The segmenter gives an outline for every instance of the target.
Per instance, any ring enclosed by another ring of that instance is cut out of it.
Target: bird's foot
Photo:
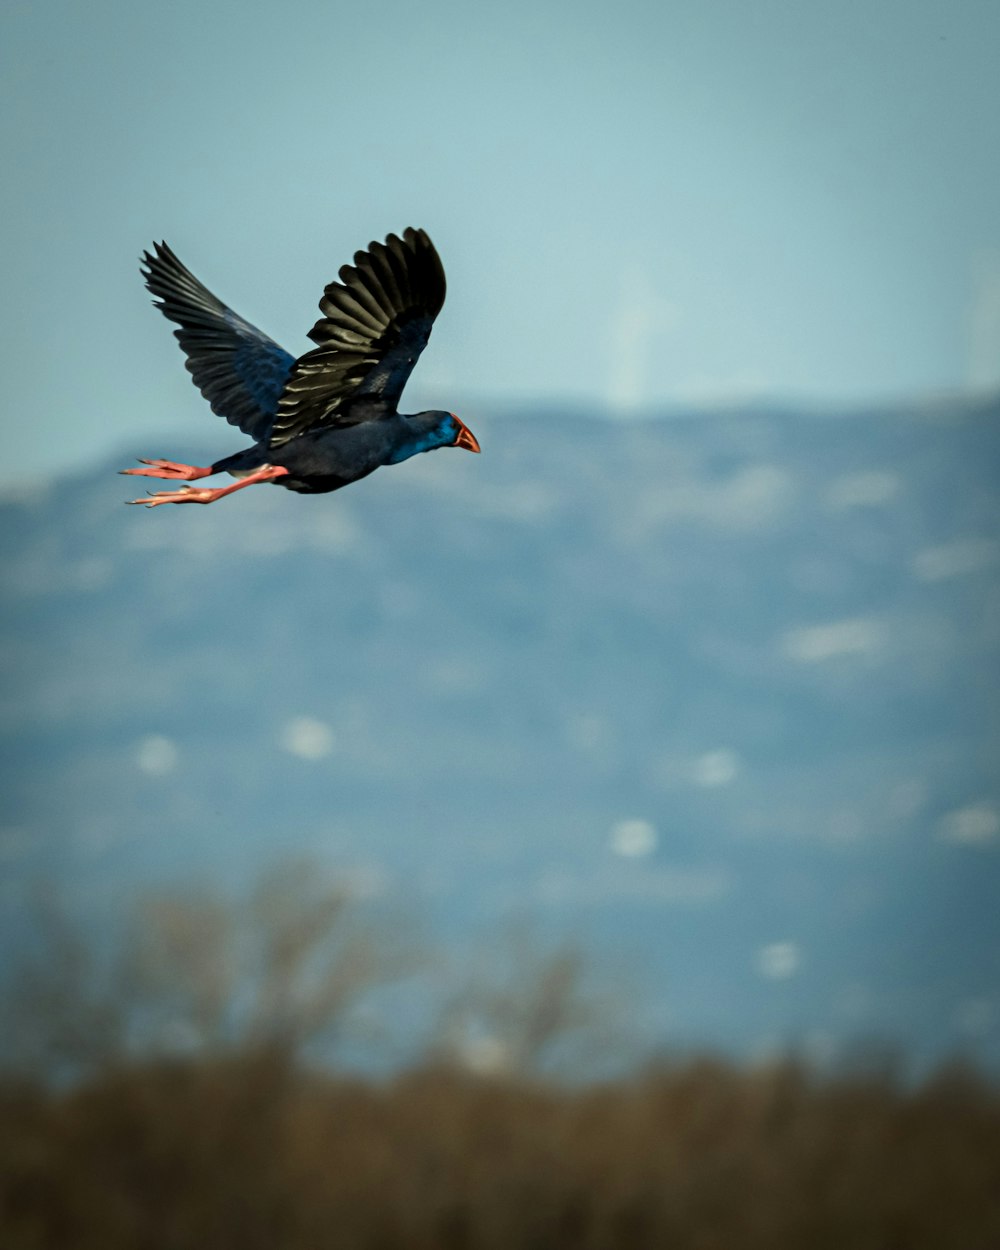
[[[187,503],[207,504],[255,483],[273,481],[288,474],[288,470],[281,466],[264,465],[253,473],[228,486],[213,488],[194,488],[185,486],[178,491],[147,492],[149,497],[132,500],[126,502],[133,505],[141,505],[149,508],[168,503],[180,504]],[[207,475],[205,470],[195,470],[201,475]],[[190,468],[190,466],[178,466],[182,468]]]
[[[211,467],[193,466],[162,459],[140,459],[140,463],[150,467],[142,468],[131,468],[119,471],[123,475],[146,476],[162,479],[191,481],[212,475]]]
[[[206,504],[212,502],[224,494],[228,493],[229,488],[202,488],[198,489],[186,486],[177,491],[147,492],[149,498],[141,498],[124,501],[131,505],[140,505],[151,508],[166,503],[195,503]]]

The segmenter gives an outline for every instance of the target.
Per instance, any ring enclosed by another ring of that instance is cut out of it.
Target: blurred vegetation
[[[8,1026],[0,1037],[0,1065],[9,1070],[69,1081],[130,1059],[174,1055],[274,1054],[288,1060],[331,1049],[345,1036],[365,1038],[373,1026],[362,1007],[381,988],[412,974],[421,964],[421,947],[398,915],[390,924],[362,907],[351,884],[330,879],[308,861],[292,861],[267,872],[245,896],[229,898],[196,890],[155,894],[140,899],[121,930],[100,942],[74,923],[58,894],[39,893],[24,933],[24,958],[11,972],[3,989]]]
[[[234,1056],[224,1059],[150,1062],[105,1072],[62,1094],[19,1082],[0,1089],[0,1241],[11,1250],[115,1250],[119,1248],[249,1250],[344,1248],[620,1250],[659,1247],[780,1250],[784,1247],[991,1250],[1000,1244],[1000,1103],[996,1091],[968,1072],[943,1072],[914,1091],[872,1077],[819,1082],[792,1062],[750,1073],[708,1060],[595,1087],[556,1087],[519,1078],[487,1080],[452,1067],[419,1069],[383,1085],[319,1074],[270,1056]]]
[[[914,1085],[889,1062],[822,1075],[793,1059],[748,1069],[706,1058],[649,1066],[611,1080],[569,1083],[553,1080],[566,1056],[584,1053],[566,1039],[617,1046],[605,1019],[614,1002],[594,989],[578,953],[519,936],[497,960],[480,962],[444,1003],[421,1062],[383,1082],[317,1065],[317,1045],[347,1034],[370,1036],[365,999],[422,966],[427,954],[406,931],[375,922],[352,894],[301,865],[272,874],[243,900],[164,895],[144,901],[112,950],[90,949],[54,903],[42,908],[32,958],[8,980],[0,1103],[0,1243],[8,1250],[184,1250],[211,1246],[215,1250],[645,1250],[784,1250],[995,1250],[1000,1244],[1000,1090],[973,1069],[954,1063]]]
[[[482,949],[469,949],[451,968],[422,940],[415,924],[397,911],[381,908],[348,880],[332,879],[310,861],[291,861],[266,872],[246,894],[228,897],[196,890],[163,892],[140,898],[121,926],[108,916],[101,940],[75,922],[58,894],[39,892],[21,935],[22,958],[0,986],[6,1026],[0,1033],[0,1069],[58,1082],[76,1081],[110,1066],[153,1058],[257,1056],[326,1064],[361,1054],[397,1066],[421,1051],[438,1063],[453,1063],[483,1072],[540,1076],[556,1072],[580,1077],[608,1066],[608,1055],[628,1058],[627,1001],[618,984],[612,994],[574,945],[543,939],[526,924],[513,924]],[[404,1019],[384,992],[407,981],[431,1012],[409,1005]]]

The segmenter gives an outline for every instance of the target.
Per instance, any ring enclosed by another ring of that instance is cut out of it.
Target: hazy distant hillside
[[[927,1052],[962,1045],[1000,1059],[1000,699],[1000,408],[939,405],[920,410],[819,417],[763,411],[621,423],[550,413],[471,422],[485,449],[482,457],[436,452],[332,496],[305,498],[264,486],[206,508],[124,509],[133,484],[112,473],[128,459],[3,503],[3,902],[11,925],[28,880],[55,873],[102,907],[157,879],[200,876],[227,885],[283,853],[308,849],[353,872],[365,888],[412,901],[449,940],[520,909],[638,969],[650,998],[650,1031],[668,1040],[712,1042],[745,1050],[794,1038],[822,1051],[849,1035],[891,1035]],[[234,433],[220,422],[206,451],[169,438],[134,452],[183,457],[230,451]]]

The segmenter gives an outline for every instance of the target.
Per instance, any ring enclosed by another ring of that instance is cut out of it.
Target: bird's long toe
[[[188,487],[183,487],[178,491],[146,492],[148,497],[125,501],[130,505],[139,505],[151,508],[165,503],[209,503],[218,497],[219,491],[210,489],[195,489]]]
[[[194,466],[162,459],[140,459],[139,463],[148,467],[142,468],[131,468],[119,471],[123,475],[143,476],[169,480],[181,480],[188,481],[210,476],[212,471],[209,467]]]

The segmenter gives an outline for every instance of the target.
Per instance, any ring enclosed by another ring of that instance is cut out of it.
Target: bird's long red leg
[[[192,503],[207,504],[256,483],[274,480],[286,475],[289,471],[281,466],[266,465],[255,472],[229,486],[218,488],[198,488],[184,487],[178,492],[150,492],[149,497],[126,501],[131,504],[152,507],[167,503]]]
[[[150,467],[142,468],[132,468],[119,471],[123,475],[145,476],[170,480],[195,480],[212,475],[213,471],[211,467],[194,466],[163,459],[140,459],[140,463]]]

